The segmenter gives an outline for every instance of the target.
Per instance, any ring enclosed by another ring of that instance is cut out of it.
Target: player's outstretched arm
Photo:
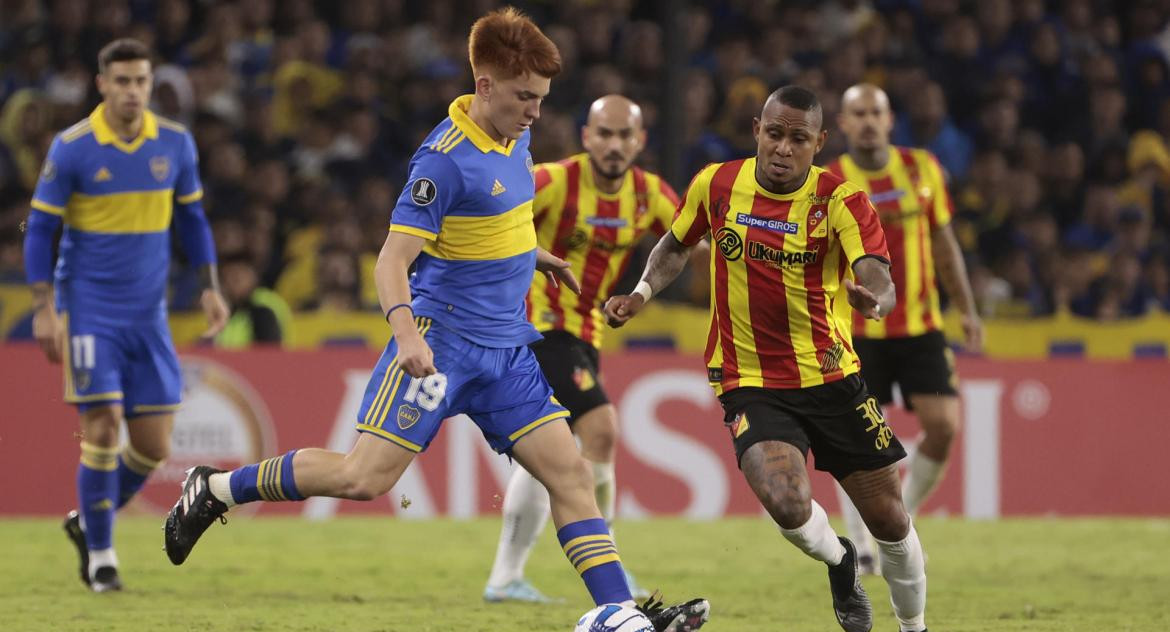
[[[983,344],[983,329],[971,288],[962,254],[950,224],[936,227],[932,232],[932,252],[938,273],[947,294],[960,311],[967,349],[973,352],[981,351]]]
[[[853,271],[858,283],[846,279],[845,284],[850,305],[869,319],[879,320],[885,316],[894,308],[896,301],[896,293],[889,271],[889,263],[876,257],[864,257],[853,264]]]
[[[394,337],[398,347],[397,360],[405,372],[413,377],[424,377],[437,372],[433,359],[433,353],[417,329],[411,305],[412,300],[408,278],[408,269],[421,252],[426,240],[420,236],[391,230],[380,252],[375,269],[375,279],[380,303],[387,321],[391,325]]]
[[[694,247],[682,244],[669,230],[659,241],[651,253],[640,281],[632,294],[626,295],[615,295],[608,300],[603,309],[609,325],[616,328],[623,325],[637,314],[654,293],[666,287],[675,280],[685,266]]]

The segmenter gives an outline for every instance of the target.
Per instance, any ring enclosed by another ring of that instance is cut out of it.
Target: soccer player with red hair
[[[496,452],[510,455],[547,488],[560,543],[597,604],[633,602],[617,550],[595,500],[590,467],[581,455],[565,420],[570,413],[557,402],[528,344],[542,338],[526,317],[525,299],[535,270],[576,293],[580,288],[567,263],[538,247],[533,221],[533,164],[528,150],[531,125],[540,117],[540,107],[561,64],[556,46],[525,16],[510,7],[481,17],[470,30],[469,47],[476,92],[456,99],[410,161],[408,180],[392,213],[388,237],[381,251],[375,271],[380,303],[394,334],[373,371],[357,417],[358,438],[348,455],[314,448],[297,450],[225,473],[208,466],[193,467],[165,524],[166,553],[174,564],[182,564],[203,532],[234,505],[256,501],[294,501],[317,495],[368,501],[386,494],[437,433],[443,419],[462,413],[473,419]],[[698,599],[669,609],[647,603],[643,608],[659,632],[697,630],[707,618],[708,602]]]

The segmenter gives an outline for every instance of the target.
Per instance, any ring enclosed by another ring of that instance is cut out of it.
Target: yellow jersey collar
[[[105,103],[98,105],[89,117],[96,141],[101,145],[111,144],[118,149],[127,153],[134,153],[147,139],[155,139],[159,136],[157,117],[149,110],[144,111],[142,127],[137,137],[127,142],[117,136],[104,117]]]
[[[449,116],[454,124],[481,152],[486,153],[493,151],[509,156],[516,142],[510,139],[505,146],[493,140],[472,120],[468,114],[475,95],[463,95],[454,100],[449,107]]]

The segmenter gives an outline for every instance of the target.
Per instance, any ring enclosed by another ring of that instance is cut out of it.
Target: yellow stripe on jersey
[[[49,204],[38,199],[32,199],[30,204],[32,208],[48,213],[60,216],[64,214],[66,208]]]
[[[188,131],[186,127],[180,123],[161,116],[155,115],[158,127],[170,129],[177,132],[184,133]]]
[[[530,252],[536,248],[536,237],[532,222],[532,202],[529,200],[512,209],[501,214],[489,216],[463,216],[449,215],[444,217],[439,233],[434,241],[425,245],[423,251],[432,256],[449,260],[487,260],[502,259]]]
[[[455,125],[451,125],[440,137],[440,138],[430,145],[430,148],[436,151],[440,151],[443,146],[454,136],[458,133],[458,129]]]
[[[399,232],[420,237],[430,241],[434,240],[438,235],[435,233],[415,227],[398,224],[392,224],[390,228],[390,232]]]
[[[443,148],[441,150],[442,153],[447,154],[449,153],[463,141],[467,138],[465,134],[459,133]]]
[[[67,144],[72,142],[87,135],[93,131],[93,127],[88,118],[65,130],[61,135],[62,142]]]
[[[89,232],[117,234],[153,233],[166,231],[171,223],[173,194],[168,188],[155,191],[142,191],[113,193],[102,195],[90,195],[75,193],[69,199],[64,216],[65,223],[72,228]]]
[[[760,360],[753,335],[754,330],[750,310],[748,309],[750,292],[747,267],[743,262],[745,258],[741,257],[736,262],[726,261],[727,273],[727,296],[733,322],[733,340],[738,370],[740,387],[763,387],[763,382]],[[754,166],[746,167],[739,169],[730,193],[730,208],[738,210],[745,214],[750,214],[755,202],[758,186],[755,180]],[[791,318],[792,300],[789,296],[789,313]],[[786,271],[784,279],[788,279]]]
[[[203,198],[203,190],[199,189],[189,194],[176,196],[176,201],[180,204],[190,204]]]
[[[683,245],[694,246],[706,232],[701,235],[691,235],[694,239],[688,243],[686,239],[693,226],[697,223],[706,225],[712,179],[721,163],[714,163],[708,165],[693,178],[677,216],[671,224],[671,232]],[[712,244],[712,253],[716,252],[716,245]]]

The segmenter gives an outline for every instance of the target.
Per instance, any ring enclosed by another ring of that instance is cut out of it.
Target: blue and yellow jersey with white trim
[[[170,254],[170,228],[174,204],[190,204],[202,198],[194,138],[183,126],[146,111],[139,135],[131,140],[119,138],[104,118],[104,104],[97,107],[89,117],[58,134],[50,148],[31,203],[34,210],[62,217],[64,224],[56,270],[59,308],[73,311],[72,318],[85,317],[121,322],[155,319],[165,308],[165,293]]]
[[[432,131],[410,161],[408,181],[393,211],[390,230],[426,238],[427,242],[419,256],[411,282],[414,314],[429,317],[477,344],[498,348],[522,346],[542,338],[526,318],[525,298],[533,278],[537,245],[532,208],[534,189],[528,132],[504,145],[495,142],[467,116],[473,97],[465,94],[449,106],[449,116]]]

